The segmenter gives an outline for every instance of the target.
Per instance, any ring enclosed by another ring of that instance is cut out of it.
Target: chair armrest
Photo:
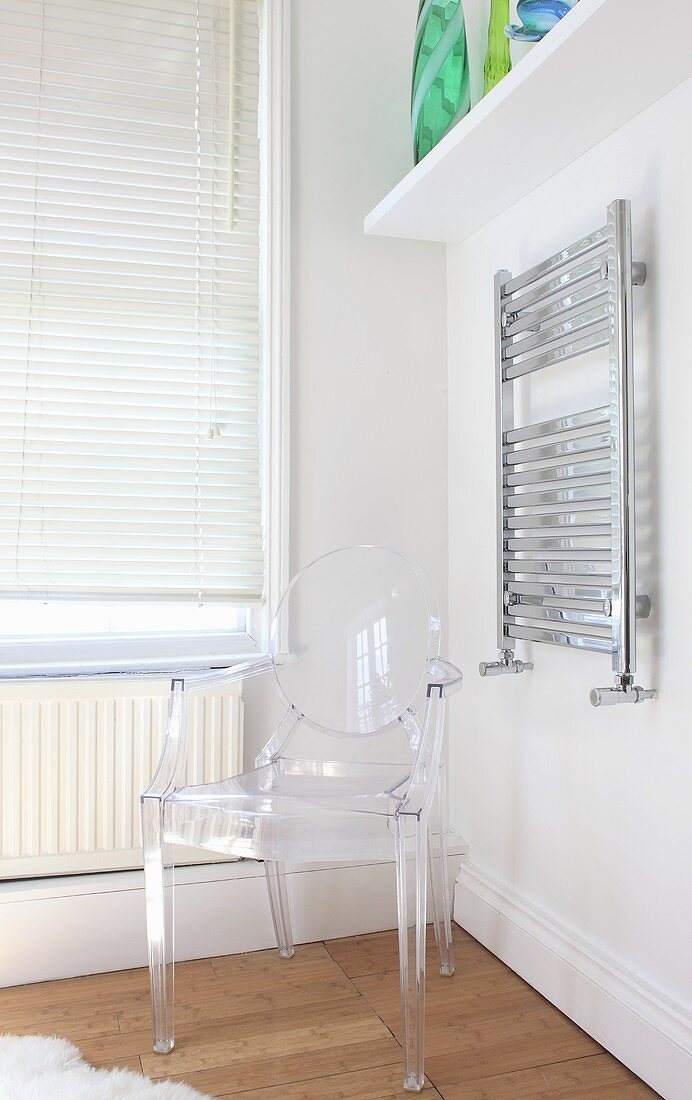
[[[173,684],[181,680],[184,692],[202,692],[212,687],[222,686],[263,674],[273,669],[273,658],[266,656],[262,656],[250,661],[244,662],[221,669],[214,669],[197,672],[180,673],[173,676]]]
[[[439,688],[442,695],[449,696],[461,689],[463,682],[463,675],[460,669],[451,662],[438,657],[427,664],[428,681],[428,696],[433,688]]]
[[[163,799],[181,783],[187,757],[188,729],[186,697],[191,693],[202,692],[210,688],[234,683],[269,671],[273,666],[272,658],[263,657],[256,660],[221,669],[175,675],[172,680],[168,720],[160,757],[153,777],[148,787],[141,795],[141,799]]]

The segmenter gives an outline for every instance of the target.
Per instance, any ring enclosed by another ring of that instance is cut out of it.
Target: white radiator
[[[0,878],[19,878],[142,866],[138,795],[147,784],[157,762],[166,723],[170,680],[112,681],[51,681],[0,686]],[[229,688],[191,697],[191,737],[186,782],[207,782],[242,771],[242,699],[238,684]],[[200,863],[201,852],[189,857]]]

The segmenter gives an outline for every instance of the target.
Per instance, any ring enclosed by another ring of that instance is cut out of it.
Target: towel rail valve
[[[611,688],[593,688],[590,693],[590,702],[595,707],[616,705],[629,703],[634,704],[657,698],[657,691],[653,689],[645,689],[634,684],[632,675],[624,675],[615,677],[615,686]]]
[[[515,659],[513,650],[502,650],[498,661],[488,662],[481,662],[479,666],[479,673],[481,677],[514,674],[519,674],[524,672],[533,670],[534,666],[533,662],[527,662]]]

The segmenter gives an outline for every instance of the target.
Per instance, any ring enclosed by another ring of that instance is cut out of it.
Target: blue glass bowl
[[[575,4],[578,0],[519,0],[517,7],[517,14],[523,25],[508,25],[505,29],[505,33],[508,38],[524,41],[537,42],[554,27]]]

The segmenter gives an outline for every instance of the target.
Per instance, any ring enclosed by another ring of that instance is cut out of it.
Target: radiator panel
[[[15,878],[139,867],[142,863],[139,815],[139,793],[146,787],[158,760],[167,717],[169,680],[123,686],[54,681],[47,684],[6,685],[0,694],[0,878]],[[242,700],[239,687],[190,697],[191,737],[185,784],[212,781],[242,771]],[[201,853],[181,853],[180,862],[201,862]]]

